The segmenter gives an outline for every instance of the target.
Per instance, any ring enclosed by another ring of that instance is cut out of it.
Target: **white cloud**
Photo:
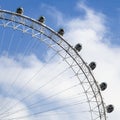
[[[120,105],[119,100],[120,102],[120,98],[119,93],[118,95],[120,80],[119,82],[120,75],[119,70],[120,72],[120,63],[119,65],[120,57],[120,47],[118,46],[113,45],[110,41],[110,36],[107,36],[109,31],[110,32],[106,25],[105,26],[106,18],[104,14],[98,13],[93,10],[82,4],[77,5],[87,13],[85,14],[84,18],[78,18],[68,22],[66,26],[68,30],[67,35],[66,33],[66,38],[74,45],[79,42],[83,44],[83,51],[80,53],[83,57],[88,63],[91,61],[96,61],[97,63],[97,69],[96,69],[94,74],[98,82],[104,81],[108,83],[108,88],[105,93],[104,91],[103,93],[106,103],[106,104],[113,103],[115,107],[115,112],[110,115],[109,120],[116,119],[116,120],[119,119]]]
[[[7,119],[18,118],[22,116],[26,116],[30,114],[29,113],[27,110],[26,106],[22,103],[18,101],[15,99],[7,97],[1,97],[0,95],[0,103],[2,107],[1,111],[0,109],[0,115],[1,113],[0,118],[4,120],[4,116],[6,120]],[[14,105],[13,108],[8,112],[6,112],[6,107],[8,110],[9,107],[4,104],[6,103],[10,103],[8,104],[15,103],[17,102],[19,104],[15,107]],[[17,114],[18,113],[9,116],[9,113],[12,113],[18,109],[22,109],[20,108],[24,108],[24,111],[21,111],[21,112]],[[27,118],[26,118],[23,120],[31,120]],[[6,100],[5,102],[3,101]]]
[[[3,103],[1,103],[2,107],[1,108],[5,107],[5,111],[3,108],[2,112],[3,111],[2,113],[7,110],[9,110],[10,117],[8,116],[9,119],[17,117],[18,118],[21,116],[26,116],[28,115],[24,114],[26,111],[30,111],[28,106],[39,101],[41,101],[37,106],[36,104],[36,109],[30,109],[33,111],[47,111],[46,106],[45,108],[40,104],[48,104],[48,111],[49,109],[53,109],[52,111],[48,112],[48,114],[47,120],[49,116],[50,120],[54,118],[55,120],[58,119],[62,119],[62,116],[58,114],[57,116],[56,111],[52,108],[59,108],[61,106],[67,106],[72,103],[75,103],[76,101],[83,102],[85,98],[85,94],[81,94],[82,97],[80,101],[79,97],[79,93],[80,87],[72,87],[74,88],[67,90],[69,91],[61,92],[62,91],[63,91],[79,83],[78,80],[74,79],[70,79],[70,77],[74,75],[69,73],[71,73],[71,72],[63,61],[61,63],[60,61],[56,62],[56,61],[50,64],[50,63],[46,66],[43,65],[45,64],[41,62],[33,55],[29,56],[26,56],[24,60],[22,60],[18,57],[19,58],[16,57],[18,61],[12,58],[10,58],[3,56],[0,59],[0,64],[2,65],[0,68],[1,73],[0,78],[1,79],[0,83],[4,84],[2,89],[1,87],[1,95],[4,96],[4,95],[9,97],[8,98],[9,100],[12,96],[15,100],[11,100],[8,102],[6,97],[3,97]],[[62,112],[59,114],[65,114],[66,118],[66,119],[70,119],[70,115],[66,112],[70,112],[69,108],[63,107],[64,109],[60,110],[58,109],[57,112]],[[34,95],[28,99],[28,98],[24,100],[21,100],[26,96],[30,95],[32,94]],[[19,103],[20,102],[26,105],[26,109]],[[19,112],[14,113],[14,111],[18,111],[22,109],[23,113]],[[44,115],[44,114],[38,117],[45,118],[46,114]],[[11,85],[15,79],[15,81],[14,86],[11,86]],[[75,109],[75,111],[78,109],[77,106],[71,110]],[[83,107],[83,111],[85,108],[82,103],[81,107]],[[18,107],[13,108],[12,105],[16,106]],[[45,100],[45,98],[49,98],[51,99]],[[28,85],[28,80],[30,80],[30,81]],[[49,84],[45,84],[48,82],[49,80]],[[37,92],[33,94],[34,91],[36,91]],[[51,117],[49,114],[53,114]],[[30,119],[35,119],[34,117]],[[41,97],[41,98],[38,97],[42,96]],[[76,97],[76,99],[73,98]],[[23,66],[25,65],[26,67]],[[82,93],[82,88],[81,91]],[[54,96],[52,97],[49,96]],[[10,102],[11,104],[8,103]],[[55,102],[56,104],[53,103]],[[38,106],[40,105],[41,107]]]
[[[59,25],[63,24],[63,17],[64,15],[58,10],[57,9],[57,8],[46,4],[42,4],[41,7],[44,11],[45,9],[45,13],[46,12],[48,16],[50,16],[52,19],[56,24],[56,25],[60,26]]]

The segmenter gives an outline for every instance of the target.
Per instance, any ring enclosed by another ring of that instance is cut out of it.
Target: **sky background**
[[[24,14],[31,17],[35,19],[38,19],[41,15],[45,16],[46,20],[46,24],[56,31],[61,27],[65,28],[65,36],[64,36],[70,44],[74,45],[79,42],[83,44],[83,49],[82,53],[81,53],[83,57],[88,63],[93,60],[97,62],[97,68],[94,73],[96,79],[100,82],[104,81],[108,83],[108,88],[103,94],[106,104],[110,104],[110,103],[114,104],[115,108],[114,112],[108,115],[108,120],[119,120],[120,116],[119,114],[120,112],[120,94],[119,96],[118,92],[120,89],[119,84],[120,86],[120,62],[119,64],[120,58],[120,1],[118,0],[102,0],[98,1],[94,0],[63,0],[59,1],[55,0],[49,1],[51,0],[17,0],[13,2],[7,0],[1,1],[3,0],[0,0],[0,5],[1,9],[5,9],[11,11],[16,11],[16,7],[17,8],[22,6],[24,9]],[[37,61],[37,59],[33,57],[29,59],[31,59],[36,62],[35,66],[37,66],[37,62],[39,65],[40,63],[35,61]],[[26,58],[26,60],[28,59],[30,58]]]

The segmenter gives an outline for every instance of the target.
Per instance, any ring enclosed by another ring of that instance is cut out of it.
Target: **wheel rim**
[[[90,116],[91,116],[90,119],[93,120],[106,120],[106,113],[104,104],[103,100],[98,84],[95,79],[91,71],[88,66],[82,58],[72,46],[62,37],[53,30],[44,24],[40,23],[39,22],[28,17],[23,15],[18,15],[18,14],[3,10],[0,10],[0,16],[1,22],[0,20],[0,25],[4,27],[12,28],[15,30],[22,31],[23,33],[31,35],[34,38],[40,40],[40,42],[43,42],[53,50],[57,52],[55,53],[60,55],[63,60],[68,64],[69,68],[73,71],[76,77],[79,81],[80,85],[84,91],[89,108]],[[81,80],[81,72],[84,76]],[[47,38],[49,39],[46,39]]]

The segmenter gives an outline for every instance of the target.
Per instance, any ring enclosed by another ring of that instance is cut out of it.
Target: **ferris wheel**
[[[0,120],[63,120],[107,120],[107,113],[111,113],[114,109],[113,105],[105,105],[101,92],[107,88],[107,85],[104,81],[100,84],[98,83],[93,75],[92,71],[96,68],[96,63],[94,62],[87,64],[81,56],[80,53],[82,49],[81,43],[78,43],[74,46],[70,45],[64,38],[64,30],[61,28],[56,32],[45,24],[45,17],[41,16],[38,20],[33,19],[27,16],[23,15],[23,8],[17,8],[16,12],[12,12],[4,10],[0,10],[0,32],[1,36],[0,41],[0,101]]]

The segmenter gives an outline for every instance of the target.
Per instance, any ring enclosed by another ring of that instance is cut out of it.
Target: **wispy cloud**
[[[42,4],[41,7],[46,13],[49,17],[50,16],[57,26],[59,26],[63,24],[64,22],[63,20],[64,16],[63,18],[64,14],[61,13],[56,7],[45,4]]]

